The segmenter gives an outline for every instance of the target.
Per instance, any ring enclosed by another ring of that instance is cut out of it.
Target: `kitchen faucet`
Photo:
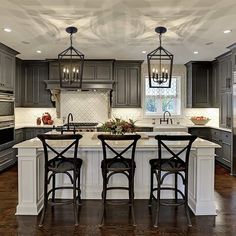
[[[69,131],[70,123],[70,117],[72,122],[73,121],[73,117],[72,113],[69,113],[67,117],[67,128]]]
[[[165,111],[163,114],[163,118],[160,118],[160,124],[162,124],[162,122],[167,122],[165,123],[169,124],[169,120],[172,125],[173,123],[172,118],[166,118],[166,114],[170,115],[168,116],[171,117],[171,113],[169,111]]]

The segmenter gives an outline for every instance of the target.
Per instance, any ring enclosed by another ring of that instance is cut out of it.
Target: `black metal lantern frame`
[[[149,87],[152,88],[170,88],[171,86],[172,71],[173,65],[173,54],[172,54],[168,51],[162,47],[161,40],[162,34],[166,32],[168,30],[164,27],[158,27],[154,30],[159,34],[160,45],[159,47],[148,54],[147,55],[148,71],[149,83]]]
[[[83,54],[72,46],[72,35],[77,32],[77,28],[75,27],[68,27],[67,29],[66,27],[66,32],[70,34],[70,47],[69,47],[58,55],[59,68],[60,82],[60,87],[65,88],[75,88],[80,89],[82,86],[83,69],[84,63],[84,54]]]

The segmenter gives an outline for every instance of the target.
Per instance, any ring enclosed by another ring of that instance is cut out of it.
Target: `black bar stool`
[[[192,226],[191,223],[188,206],[188,169],[190,152],[192,144],[198,136],[184,135],[173,136],[167,135],[158,135],[154,137],[158,142],[158,159],[151,159],[149,162],[151,166],[151,176],[150,193],[149,206],[151,206],[153,199],[157,200],[157,207],[156,218],[155,222],[154,227],[158,227],[159,221],[159,217],[160,205],[177,207],[176,206],[185,205],[185,211],[188,223],[188,226]],[[160,199],[161,190],[170,190],[174,191],[175,195],[175,203],[161,202]],[[175,187],[161,187],[166,177],[173,174],[174,175]],[[171,150],[168,146],[168,141],[171,141],[171,143],[175,143],[183,140],[184,145],[176,154],[173,147]],[[184,188],[184,193],[178,189],[178,176],[180,176],[183,182]],[[163,151],[171,155],[169,158],[162,158]],[[157,187],[153,188],[154,176],[155,175],[157,182]],[[179,202],[178,197],[178,192],[182,198]],[[154,196],[154,191],[157,191],[157,197]],[[182,153],[183,158],[179,157]]]
[[[102,143],[103,153],[103,159],[101,163],[102,174],[103,178],[103,189],[102,193],[103,205],[103,211],[101,219],[100,227],[103,226],[104,221],[104,217],[106,209],[106,203],[114,205],[125,204],[125,202],[115,203],[110,202],[106,201],[107,191],[110,190],[129,190],[129,198],[128,205],[130,206],[132,214],[133,225],[136,225],[135,221],[134,210],[134,181],[135,163],[134,158],[135,160],[135,152],[137,141],[142,137],[139,135],[98,135],[98,139],[100,139]],[[114,186],[116,187],[108,187],[109,178],[117,174],[124,174],[128,179],[128,187]],[[124,149],[121,145],[121,150],[114,149],[114,143],[109,141],[115,141],[117,146],[117,140],[119,143],[123,141],[129,141],[127,146]],[[111,158],[107,158],[107,150],[111,151],[112,155],[116,155]],[[131,150],[131,154],[127,152]],[[129,158],[126,157],[129,156]]]
[[[42,142],[44,150],[45,163],[44,184],[44,204],[40,222],[38,227],[42,227],[47,209],[47,206],[50,205],[53,207],[57,205],[73,204],[74,208],[75,225],[78,226],[78,206],[81,202],[81,198],[80,181],[80,171],[82,164],[82,159],[77,158],[78,149],[79,141],[83,136],[79,134],[68,134],[64,135],[52,134],[41,134],[37,136]],[[55,198],[55,194],[56,190],[61,190],[64,189],[73,189],[73,199],[70,200],[58,201]],[[72,186],[64,186],[56,187],[56,174],[66,174],[70,179]],[[52,147],[54,141],[62,143],[60,144],[66,145],[66,149],[58,151]],[[52,178],[52,188],[48,191],[48,186],[50,182]],[[55,155],[53,157],[49,156],[49,152]],[[52,194],[52,199],[48,199],[50,194]]]

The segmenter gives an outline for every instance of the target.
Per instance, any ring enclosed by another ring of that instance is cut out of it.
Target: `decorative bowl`
[[[195,125],[205,125],[211,120],[209,118],[202,116],[194,116],[196,117],[191,117],[190,121],[191,120]]]

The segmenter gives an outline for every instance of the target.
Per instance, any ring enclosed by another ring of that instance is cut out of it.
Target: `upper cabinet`
[[[21,107],[22,105],[22,101],[23,99],[22,100],[23,93],[22,88],[23,90],[23,73],[22,64],[22,60],[18,58],[16,58],[15,76],[15,106],[17,107]]]
[[[232,83],[232,66],[231,53],[227,53],[217,58],[219,65],[219,70],[220,86],[220,90],[223,91],[230,91],[232,87],[231,85]]]
[[[1,43],[0,44],[0,90],[14,91],[15,73],[15,56],[19,53]]]
[[[83,79],[84,81],[91,80],[113,80],[113,74],[114,60],[108,60],[110,59],[106,60],[85,60],[84,62],[83,75]],[[49,79],[52,80],[59,80],[59,66],[58,61],[52,60],[54,61],[49,61]],[[66,61],[62,67],[66,66]]]
[[[114,71],[115,83],[113,95],[113,101],[112,106],[115,108],[130,108],[141,107],[141,65],[143,61],[116,61],[115,64]]]
[[[218,91],[220,91],[219,76],[219,65],[218,60],[217,62],[216,60],[212,62],[212,107],[215,108],[219,108],[220,106],[220,101],[219,96],[220,92]]]
[[[25,107],[52,107],[52,103],[50,99],[50,91],[46,89],[46,85],[44,81],[48,79],[48,62],[42,61],[24,61],[22,68],[23,70],[23,77],[22,86],[23,84],[22,94],[21,99],[22,97],[22,106]]]
[[[212,69],[211,62],[197,61],[191,61],[186,64],[185,63],[187,70],[187,89],[186,93],[187,97],[187,101],[186,104],[188,108],[207,108],[212,107],[212,75],[211,77]]]

